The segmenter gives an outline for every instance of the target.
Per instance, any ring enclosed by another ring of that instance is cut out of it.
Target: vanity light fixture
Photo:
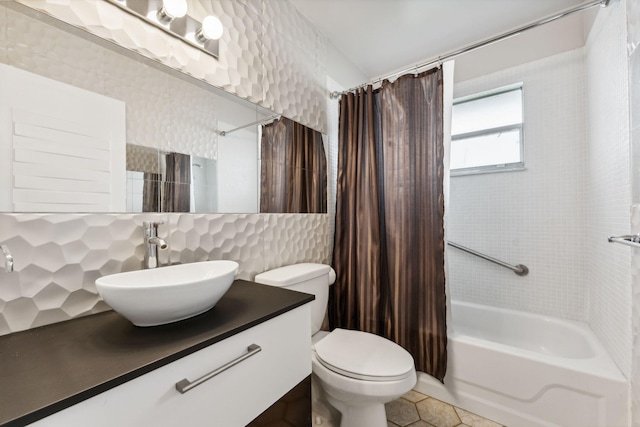
[[[219,40],[223,33],[223,27],[222,23],[218,17],[211,15],[207,15],[204,19],[200,28],[195,32],[196,39],[202,43],[204,43],[209,40]]]
[[[127,12],[196,48],[216,58],[219,58],[219,40],[223,33],[223,25],[218,17],[211,15],[206,16],[202,22],[188,15],[188,9],[187,0],[105,0]]]
[[[186,0],[163,0],[161,7],[156,13],[158,20],[166,24],[168,24],[175,19],[184,17],[187,13],[187,5]]]

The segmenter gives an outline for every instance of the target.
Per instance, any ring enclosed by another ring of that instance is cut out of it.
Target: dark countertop
[[[313,300],[312,295],[237,279],[215,307],[207,312],[192,318],[166,325],[145,328],[137,327],[116,312],[110,311],[0,337],[0,426],[21,426],[38,420],[204,348]]]

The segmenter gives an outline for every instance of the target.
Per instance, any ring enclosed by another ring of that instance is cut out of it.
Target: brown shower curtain
[[[143,188],[142,212],[160,212],[160,182],[162,178],[162,175],[158,173],[144,172],[143,177],[144,177]]]
[[[417,369],[443,381],[447,365],[446,307],[444,269],[443,118],[443,92],[442,69],[438,68],[416,75],[404,76],[392,83],[386,82],[375,92],[371,87],[341,96],[340,106],[337,203],[333,264],[338,277],[332,291],[329,311],[331,326],[362,330],[384,336],[398,343],[413,355]]]
[[[164,191],[162,203],[162,212],[190,212],[190,206],[191,194],[190,190],[191,182],[191,158],[189,154],[171,153],[165,154],[166,168],[166,175],[164,184]]]
[[[327,181],[326,162],[321,133],[289,119],[282,118],[262,127],[261,156],[261,190],[260,211],[270,213],[327,213]]]

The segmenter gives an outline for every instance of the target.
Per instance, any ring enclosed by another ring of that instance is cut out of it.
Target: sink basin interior
[[[238,268],[238,262],[223,260],[217,260],[169,266],[160,268],[119,273],[102,277],[96,280],[96,286],[100,295],[109,306],[138,326],[154,326],[182,320],[202,313],[214,307],[234,281]]]

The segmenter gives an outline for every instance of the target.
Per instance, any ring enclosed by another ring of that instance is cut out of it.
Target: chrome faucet
[[[4,261],[5,267],[5,271],[8,273],[13,272],[13,265],[14,261],[13,257],[11,253],[6,245],[0,245],[0,248],[3,254]]]
[[[165,223],[162,221],[144,221],[143,225],[145,232],[145,254],[143,268],[147,269],[151,268],[155,268],[159,266],[158,257],[158,249],[166,249],[168,246],[165,240],[157,236],[157,226]]]

